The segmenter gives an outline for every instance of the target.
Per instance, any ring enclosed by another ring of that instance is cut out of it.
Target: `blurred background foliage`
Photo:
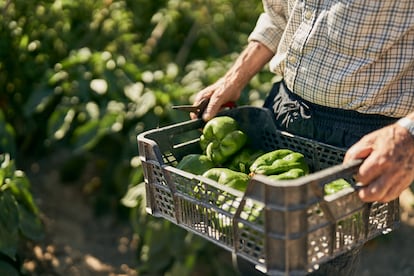
[[[0,173],[0,200],[22,206],[16,193],[7,193],[2,183],[14,182],[15,173],[22,175],[18,168],[24,166],[25,160],[36,159],[53,154],[61,149],[71,151],[71,156],[59,170],[62,181],[77,181],[87,163],[96,165],[94,180],[83,184],[97,213],[111,212],[116,216],[129,219],[140,240],[137,255],[139,273],[180,273],[184,275],[193,273],[202,267],[217,275],[225,275],[226,270],[216,257],[219,249],[163,220],[157,220],[145,214],[143,176],[135,137],[143,131],[189,119],[188,114],[173,110],[170,105],[191,103],[196,92],[219,78],[232,63],[242,49],[262,9],[261,1],[236,0],[37,0],[0,0],[0,150],[3,160],[11,160],[13,173]],[[252,80],[238,104],[261,105],[265,94],[270,88],[272,75],[264,70]],[[33,235],[19,235],[23,239],[33,239],[40,236],[37,222],[38,210],[34,203],[27,209],[30,216],[27,221],[33,228]],[[0,271],[2,266],[2,255],[14,260],[16,245],[4,245],[0,236]],[[25,193],[24,200],[30,200],[30,182],[16,187]],[[0,222],[8,223],[9,218],[0,214]]]

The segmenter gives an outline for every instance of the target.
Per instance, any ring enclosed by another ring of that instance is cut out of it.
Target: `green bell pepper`
[[[241,172],[249,174],[250,170],[249,169],[252,164],[257,158],[263,154],[264,154],[264,151],[256,149],[250,147],[246,147],[242,149],[232,157],[227,167],[232,170]]]
[[[247,143],[247,135],[239,129],[237,121],[228,116],[220,116],[214,118],[207,122],[203,129],[202,135],[200,137],[200,144],[201,148],[210,159],[217,165],[222,165],[234,154],[242,148]]]
[[[243,191],[247,188],[248,182],[250,178],[247,174],[239,172],[234,171],[227,168],[212,168],[207,171],[202,175],[205,177],[211,179],[219,183],[219,184],[226,185],[233,188],[238,190]]]
[[[256,174],[272,175],[281,173],[286,172],[294,168],[298,168],[303,170],[306,175],[309,171],[309,168],[307,164],[303,154],[287,149],[279,149],[264,154],[258,157],[253,163],[250,167],[251,173]]]
[[[273,180],[291,180],[296,179],[305,175],[305,173],[303,169],[298,168],[294,168],[280,174],[267,176]]]
[[[335,180],[325,185],[324,188],[325,195],[330,195],[335,193],[343,189],[350,187],[352,187],[351,184],[344,179],[342,178]]]
[[[192,173],[197,175],[201,175],[206,171],[214,167],[214,163],[205,155],[201,154],[189,154],[185,156],[181,159],[181,161],[177,164],[176,168],[180,169],[184,171]]]

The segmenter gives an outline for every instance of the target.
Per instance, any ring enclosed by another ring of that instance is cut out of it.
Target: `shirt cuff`
[[[406,117],[403,117],[397,121],[397,124],[407,129],[412,136],[414,137],[414,121]]]

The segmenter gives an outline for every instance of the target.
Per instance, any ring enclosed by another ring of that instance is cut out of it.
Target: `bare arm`
[[[364,187],[359,191],[359,196],[363,201],[370,202],[374,201],[387,202],[397,198],[414,180],[414,137],[409,133],[407,129],[397,124],[393,124],[373,132],[365,136],[348,150],[345,157],[344,162],[354,159],[365,159],[360,167],[356,177],[357,181]],[[414,120],[414,112],[405,117]]]
[[[242,89],[247,85],[254,75],[258,73],[270,60],[274,54],[272,51],[261,43],[256,41],[251,41],[237,59],[231,68],[226,73],[224,76],[213,84],[200,91],[195,98],[194,104],[197,104],[204,99],[209,98],[210,102],[203,115],[203,119],[206,121],[215,116],[219,111],[222,105],[230,101],[235,101],[239,99]],[[191,114],[191,118],[196,118],[196,114]]]

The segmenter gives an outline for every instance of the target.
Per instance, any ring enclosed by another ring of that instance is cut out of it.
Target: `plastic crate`
[[[286,133],[276,129],[270,111],[262,108],[248,107],[239,107],[219,114],[230,116],[237,120],[242,130],[249,136],[252,146],[267,151],[282,148],[287,148],[304,154],[312,173],[299,179],[287,181],[273,181],[262,175],[255,175],[250,181],[245,193],[233,189],[208,179],[174,168],[182,157],[191,153],[200,153],[199,139],[204,122],[200,120],[192,120],[148,131],[138,136],[139,151],[145,176],[147,212],[155,216],[164,218],[211,241],[254,264],[257,269],[270,275],[305,274],[317,268],[321,264],[381,234],[390,232],[400,224],[398,199],[388,203],[364,203],[360,201],[354,189],[350,188],[329,196],[324,196],[323,188],[325,184],[339,178],[344,178],[353,183],[352,175],[356,172],[360,162],[354,162],[348,165],[341,165],[345,150]]]

